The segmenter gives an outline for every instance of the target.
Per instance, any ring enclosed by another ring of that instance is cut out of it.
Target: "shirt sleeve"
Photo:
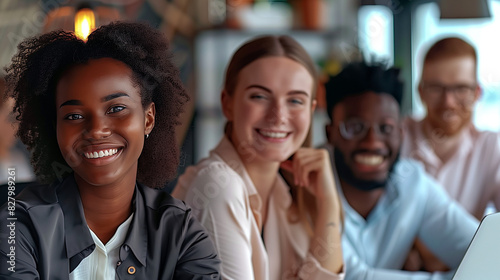
[[[488,148],[487,151],[492,158],[492,162],[489,166],[490,170],[490,174],[492,174],[492,178],[493,182],[491,182],[491,187],[493,188],[492,193],[492,197],[491,199],[494,204],[497,211],[500,211],[500,172],[498,172],[498,168],[500,165],[500,133],[494,133],[494,140],[492,144],[491,143],[492,148]]]
[[[0,208],[0,217],[1,221],[0,232],[0,263],[2,263],[2,269],[0,269],[0,279],[40,279],[39,274],[36,268],[36,258],[35,242],[32,237],[30,232],[31,222],[28,213],[21,207],[15,204],[15,210],[11,212],[15,215],[10,216],[11,210],[8,208],[14,206],[14,204],[8,202]],[[15,220],[9,220],[9,218],[15,218]]]
[[[201,223],[207,230],[215,245],[222,262],[221,272],[223,279],[254,280],[254,272],[252,258],[251,223],[253,218],[247,208],[245,188],[241,179],[235,172],[228,167],[222,164],[212,164],[198,171],[188,188],[185,199],[185,202],[192,208],[195,215]]]
[[[456,269],[459,265],[470,243],[479,224],[479,222],[461,206],[449,197],[442,187],[435,181],[429,177],[427,179],[428,195],[421,227],[419,231],[419,237],[422,241],[429,249],[452,269]]]
[[[404,188],[418,188],[417,192],[423,192],[422,197],[418,196],[414,192],[410,193],[413,199],[424,202],[419,206],[420,211],[411,218],[418,228],[417,235],[434,253],[450,267],[452,271],[444,273],[413,272],[396,269],[376,268],[366,263],[358,254],[358,250],[364,250],[355,244],[351,244],[347,238],[343,238],[343,249],[345,264],[346,280],[355,280],[359,279],[372,280],[438,280],[451,279],[463,256],[471,240],[478,225],[478,221],[465,210],[450,198],[434,179],[424,173],[417,173],[415,178],[405,178],[406,182],[414,182],[414,184],[405,183]]]
[[[181,253],[174,272],[174,279],[221,279],[220,270],[220,261],[218,257],[214,246],[208,235],[199,222],[194,219],[191,215],[191,211],[187,211],[186,215],[184,233],[184,239],[181,250]]]
[[[379,268],[374,268],[369,266],[361,259],[357,256],[354,249],[349,244],[343,243],[343,249],[345,264],[345,280],[357,280],[361,279],[366,280],[450,280],[452,277],[454,272],[441,273],[413,272],[400,270]]]
[[[317,260],[312,254],[308,253],[305,259],[302,263],[299,269],[297,274],[297,278],[303,280],[324,280],[322,279],[340,280],[344,279],[344,273],[335,274],[325,269],[321,265]],[[290,278],[285,278],[288,279]]]

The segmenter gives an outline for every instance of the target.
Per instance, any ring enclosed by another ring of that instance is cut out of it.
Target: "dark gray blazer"
[[[4,204],[0,209],[0,279],[69,279],[69,273],[75,269],[84,258],[91,254],[95,246],[85,220],[79,192],[72,174],[60,183],[28,187],[15,199],[15,209],[10,216],[9,203]],[[198,222],[192,218],[190,209],[181,201],[172,198],[169,194],[146,187],[138,183],[135,191],[133,208],[135,213],[124,242],[121,246],[119,255],[120,259],[116,268],[116,279],[220,279],[219,269],[220,265],[215,248],[206,232]]]

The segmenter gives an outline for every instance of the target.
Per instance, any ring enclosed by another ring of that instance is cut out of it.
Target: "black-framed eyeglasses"
[[[464,84],[450,85],[448,86],[440,84],[434,83],[422,83],[421,87],[422,87],[423,92],[427,94],[431,97],[437,99],[441,98],[444,93],[448,92],[452,93],[455,98],[460,101],[468,101],[472,99],[474,92],[477,88],[477,84]]]
[[[391,137],[396,133],[397,129],[397,124],[388,122],[380,123],[368,122],[358,119],[348,119],[339,123],[339,127],[340,133],[343,138],[347,140],[360,140],[364,138],[367,134],[371,126],[380,138],[381,137],[385,139]]]

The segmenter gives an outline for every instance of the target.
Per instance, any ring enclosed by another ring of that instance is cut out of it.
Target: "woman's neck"
[[[257,162],[255,159],[250,162],[244,162],[245,168],[257,191],[262,201],[261,216],[262,214],[262,224],[264,224],[267,219],[267,211],[269,200],[270,195],[275,184],[278,174],[279,167],[279,163],[275,162]]]
[[[244,163],[246,170],[255,186],[258,191],[270,190],[274,184],[276,179],[278,175],[279,167],[279,163],[273,162],[258,162],[254,163]]]
[[[135,180],[125,184],[124,180],[118,184],[105,186],[94,186],[89,184],[77,176],[75,176],[76,181],[79,189],[85,217],[87,224],[92,231],[96,234],[103,244],[107,243],[115,233],[117,228],[132,214],[132,201],[135,189]]]

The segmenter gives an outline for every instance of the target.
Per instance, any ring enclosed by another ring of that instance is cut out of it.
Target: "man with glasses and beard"
[[[500,211],[500,174],[498,170],[500,163],[500,134],[496,132],[478,130],[472,123],[473,109],[481,95],[481,89],[477,77],[477,54],[475,48],[470,44],[462,39],[454,37],[449,37],[438,40],[430,47],[425,55],[418,89],[419,95],[427,112],[424,118],[419,121],[409,118],[404,121],[405,135],[401,150],[402,155],[422,162],[427,172],[438,181],[452,198],[456,200],[470,213],[478,219],[482,218],[487,211],[488,202],[494,205],[496,209]],[[446,266],[437,261],[418,241],[416,247],[422,259],[413,263],[420,266],[429,271],[446,270]]]
[[[445,38],[434,43],[425,55],[420,81],[418,87],[419,95],[426,109],[427,113],[421,122],[408,118],[404,123],[406,137],[403,142],[401,152],[403,156],[411,157],[423,163],[427,172],[433,176],[446,189],[448,193],[473,215],[478,219],[482,218],[490,201],[500,210],[500,176],[498,170],[500,163],[500,136],[498,132],[480,131],[472,124],[472,115],[474,106],[481,95],[481,89],[477,80],[477,56],[474,47],[460,38]]]
[[[346,280],[378,279],[382,280],[401,279],[451,279],[452,272],[411,272],[401,270],[416,238],[420,239],[435,254],[452,269],[457,268],[478,225],[477,220],[450,198],[432,177],[427,174],[421,164],[407,159],[399,159],[400,148],[403,134],[400,112],[400,107],[402,96],[402,82],[398,80],[399,69],[388,69],[383,65],[370,65],[362,62],[349,64],[341,73],[330,79],[326,85],[327,108],[331,123],[326,126],[328,142],[327,148],[332,152],[332,162],[337,175],[337,183],[345,212],[345,220],[343,242],[344,257],[346,268]]]

